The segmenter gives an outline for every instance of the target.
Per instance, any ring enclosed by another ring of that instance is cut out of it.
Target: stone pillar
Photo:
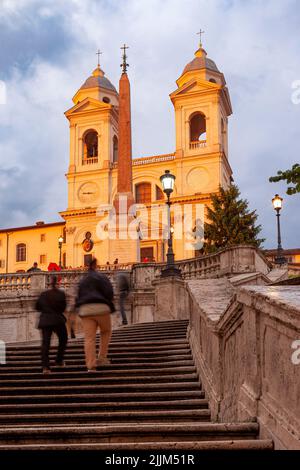
[[[155,289],[155,298],[154,321],[161,321],[179,319],[189,319],[189,308],[187,291],[185,285],[185,281],[178,277],[168,276],[170,277],[160,278],[152,282]]]
[[[36,273],[32,273],[31,275],[30,290],[33,295],[39,295],[42,291],[46,289],[46,278],[47,274],[46,273],[38,272]]]

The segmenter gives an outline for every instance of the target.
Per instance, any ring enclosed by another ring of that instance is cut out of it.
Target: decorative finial
[[[99,68],[100,66],[100,55],[102,55],[102,52],[98,49],[97,53],[96,54],[98,57],[98,64],[97,64]]]
[[[201,28],[199,32],[196,32],[198,33],[196,34],[200,36],[199,43],[199,48],[202,48],[202,34],[206,33],[205,32],[205,30],[204,32]]]
[[[127,67],[129,67],[129,64],[126,62],[127,58],[126,53],[126,49],[130,48],[124,44],[121,48],[123,50],[123,54],[122,59],[123,57],[123,62],[120,66],[122,67],[122,73],[126,73],[127,71]]]

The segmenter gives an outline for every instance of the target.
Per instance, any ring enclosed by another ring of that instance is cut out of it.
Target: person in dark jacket
[[[59,341],[56,359],[56,366],[64,366],[64,356],[68,339],[67,331],[65,325],[66,319],[64,315],[64,312],[66,308],[66,298],[65,293],[57,288],[57,277],[53,275],[51,282],[51,287],[52,288],[40,294],[36,304],[36,310],[41,312],[38,324],[38,328],[42,331],[42,346],[41,350],[43,373],[48,375],[51,371],[49,361],[49,353],[51,338],[53,332],[57,335]]]
[[[125,301],[128,296],[130,289],[130,285],[128,276],[124,273],[120,272],[117,276],[117,282],[119,293],[119,302],[120,312],[123,326],[128,324],[128,322],[125,310]]]
[[[105,365],[111,363],[107,356],[108,348],[111,336],[112,329],[111,324],[111,313],[115,311],[113,300],[113,287],[108,277],[96,271],[97,265],[97,260],[93,259],[90,264],[88,272],[80,282],[78,292],[76,303],[76,308],[79,308],[79,316],[81,317],[84,336],[85,359],[87,368],[90,373],[96,371],[97,365]],[[98,359],[96,355],[96,336],[98,328],[100,328],[100,347]]]

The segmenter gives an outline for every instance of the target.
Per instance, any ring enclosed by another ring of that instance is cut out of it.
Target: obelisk
[[[132,228],[135,226],[133,213],[130,210],[134,204],[132,177],[132,152],[131,129],[131,113],[130,90],[130,84],[127,73],[127,65],[126,49],[128,48],[124,43],[123,52],[122,73],[119,82],[119,148],[118,162],[117,183],[117,193],[114,199],[114,206],[116,213],[116,238],[111,245],[111,249],[110,258],[118,259],[120,263],[129,263],[139,261],[139,243],[138,232]]]

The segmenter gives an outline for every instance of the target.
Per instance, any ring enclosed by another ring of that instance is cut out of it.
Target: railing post
[[[46,289],[46,281],[47,273],[41,273],[37,272],[39,273],[32,273],[30,276],[30,289],[32,292],[37,294],[42,291]]]

